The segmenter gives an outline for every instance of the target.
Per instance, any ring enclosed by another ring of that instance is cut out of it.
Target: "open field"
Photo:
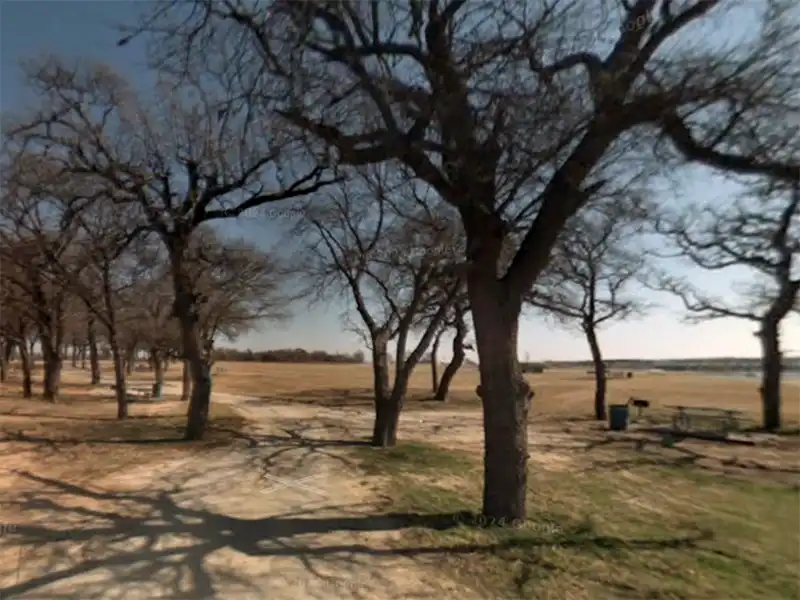
[[[411,398],[401,420],[399,447],[381,451],[362,445],[371,428],[369,366],[223,363],[216,366],[213,426],[209,442],[180,443],[183,406],[174,396],[181,369],[172,366],[164,402],[131,405],[132,420],[117,424],[111,394],[91,395],[87,372],[66,370],[63,402],[21,401],[16,381],[0,386],[0,565],[0,597],[79,599],[200,598],[324,598],[393,600],[402,598],[649,599],[785,599],[797,596],[795,568],[800,560],[800,438],[775,435],[752,447],[684,439],[670,446],[656,434],[607,432],[591,420],[592,379],[581,371],[564,370],[529,376],[536,392],[530,429],[529,520],[516,529],[483,528],[472,514],[480,507],[482,435],[476,371],[464,370],[454,382],[451,402],[429,402],[429,371],[423,366],[412,380]],[[656,408],[671,404],[716,406],[738,409],[759,419],[758,382],[694,375],[636,373],[633,379],[610,380],[610,402],[625,402],[631,394],[651,399]],[[785,412],[788,422],[800,422],[800,384],[786,383]],[[265,494],[264,476],[314,480],[311,488],[285,486]],[[131,385],[145,387],[151,374],[137,371]]]

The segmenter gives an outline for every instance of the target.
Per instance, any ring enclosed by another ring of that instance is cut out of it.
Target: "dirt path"
[[[397,553],[390,548],[399,522],[379,514],[370,504],[376,500],[349,462],[344,442],[332,439],[332,430],[324,424],[331,418],[341,420],[343,411],[302,406],[255,405],[240,397],[215,393],[215,401],[236,403],[260,425],[256,436],[235,449],[216,450],[200,458],[174,460],[155,468],[150,465],[86,485],[76,485],[68,480],[49,480],[33,472],[19,472],[15,483],[2,500],[2,509],[15,519],[0,518],[0,598],[99,600],[212,599],[238,600],[367,599],[479,598],[476,594],[443,577],[430,562],[435,553]]]

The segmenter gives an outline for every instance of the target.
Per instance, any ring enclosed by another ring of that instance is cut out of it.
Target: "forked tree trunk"
[[[480,385],[477,391],[482,401],[485,444],[484,464],[483,515],[496,522],[507,523],[524,519],[526,515],[527,464],[528,450],[527,428],[529,407],[532,393],[521,372],[517,356],[517,340],[522,298],[510,298],[506,288],[496,277],[496,260],[471,271],[468,280],[468,288],[474,323],[477,349],[479,356]]]
[[[436,394],[439,387],[438,370],[438,350],[444,330],[445,329],[441,329],[437,333],[434,339],[431,350],[430,357],[432,380],[432,393]]]
[[[594,411],[595,419],[601,421],[605,421],[607,417],[606,403],[607,381],[606,367],[604,363],[594,324],[587,322],[582,325],[590,348],[594,368],[595,384]]]
[[[781,403],[782,355],[780,350],[779,323],[764,319],[760,333],[762,345],[762,383],[761,387],[763,428],[769,431],[776,431],[782,426]]]
[[[101,375],[99,355],[97,344],[96,330],[95,325],[95,317],[90,313],[87,322],[87,334],[90,358],[91,380],[91,385],[98,385],[101,380]]]
[[[464,318],[463,311],[457,307],[456,314],[455,332],[452,347],[452,357],[445,370],[435,394],[435,399],[442,402],[446,401],[452,381],[465,360],[465,354],[464,345],[467,333],[466,325]]]
[[[22,373],[22,385],[23,397],[28,398],[32,398],[32,362],[30,358],[30,354],[27,343],[24,341],[19,344],[19,349]]]

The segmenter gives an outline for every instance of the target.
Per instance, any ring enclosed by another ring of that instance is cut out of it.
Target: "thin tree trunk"
[[[77,368],[78,364],[78,346],[77,342],[73,339],[71,350],[71,363],[73,368]]]
[[[430,359],[432,379],[432,393],[436,394],[439,386],[438,373],[438,350],[441,340],[441,338],[445,330],[442,328],[437,333],[432,344]]]
[[[127,375],[129,376],[133,374],[135,365],[136,349],[135,345],[126,349],[125,356],[125,370]],[[112,350],[112,357],[113,355],[113,348]]]
[[[594,411],[595,419],[601,421],[605,421],[607,417],[606,403],[607,381],[606,367],[604,363],[596,332],[595,326],[590,322],[583,323],[583,329],[590,347],[592,359],[594,367],[595,383]]]
[[[453,379],[463,364],[465,357],[464,343],[467,335],[467,329],[464,317],[463,311],[458,306],[456,310],[455,333],[452,345],[452,357],[443,374],[435,395],[437,401],[446,401],[449,392],[449,388]]]
[[[473,266],[468,278],[468,290],[472,310],[479,361],[480,383],[477,391],[482,400],[485,442],[484,467],[483,514],[493,521],[505,523],[517,521],[526,518],[527,463],[528,451],[527,428],[531,391],[521,372],[517,355],[519,317],[521,309],[521,299],[511,298],[505,285],[496,279],[496,260],[491,260],[493,252]]]
[[[153,348],[151,351],[150,359],[154,375],[154,397],[160,398],[163,394],[164,380],[165,376],[164,369],[164,359],[159,351]]]
[[[23,340],[19,345],[19,349],[22,372],[22,382],[23,398],[31,398],[33,394],[32,381],[32,362],[30,357],[30,353],[28,349],[28,344]]]
[[[80,353],[81,369],[84,370],[86,369],[86,363],[87,347],[84,343],[81,348]]]
[[[87,322],[87,334],[90,358],[91,378],[91,385],[98,385],[101,380],[101,375],[99,355],[97,344],[96,330],[95,325],[95,318],[90,310]]]
[[[7,354],[7,349],[11,344],[11,342],[7,340],[3,340],[0,344],[0,382],[6,382],[7,378],[8,359]]]
[[[372,343],[372,356],[375,416],[371,445],[378,447],[390,446],[389,432],[392,416],[389,404],[391,399],[389,389],[388,340],[386,334],[378,334],[373,336]]]
[[[117,408],[117,419],[126,419],[128,416],[128,407],[126,383],[126,370],[123,358],[123,354],[120,350],[119,345],[116,340],[116,334],[113,330],[113,328],[109,328],[109,344],[111,348],[112,359],[114,367],[114,372]]]
[[[29,360],[31,371],[35,370],[36,364],[35,346],[37,342],[36,338],[32,338],[28,343]]]
[[[769,431],[776,431],[782,426],[781,403],[782,355],[780,350],[779,323],[764,319],[760,333],[762,345],[762,383],[761,387],[763,428]]]

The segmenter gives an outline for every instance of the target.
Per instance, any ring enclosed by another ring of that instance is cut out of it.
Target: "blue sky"
[[[5,0],[0,3],[0,106],[4,111],[19,109],[27,100],[20,84],[18,65],[21,58],[50,52],[65,58],[85,57],[110,63],[142,88],[151,84],[145,72],[143,50],[136,42],[122,48],[116,47],[117,34],[112,28],[115,23],[131,21],[144,4],[118,1],[37,1]],[[759,350],[752,323],[729,319],[697,325],[683,324],[679,303],[666,295],[648,296],[661,305],[646,318],[608,326],[599,333],[606,358],[661,358],[717,356],[757,356]],[[302,347],[335,351],[352,351],[360,348],[359,340],[354,335],[344,332],[340,318],[346,304],[339,303],[327,309],[298,306],[295,320],[281,325],[269,324],[239,340],[235,346],[257,348]],[[577,330],[569,330],[548,325],[543,319],[532,316],[523,319],[520,334],[520,357],[535,360],[573,360],[588,359],[589,355],[585,340]],[[684,195],[725,196],[729,188],[705,173],[695,172],[684,180]],[[262,244],[277,240],[280,233],[262,223],[263,217],[253,216],[231,227],[233,232],[258,240]],[[702,283],[708,292],[724,297],[733,296],[730,278],[690,272],[682,268],[683,273]],[[800,353],[800,319],[795,318],[784,325],[785,350]],[[663,198],[668,202],[676,202],[676,198]]]

